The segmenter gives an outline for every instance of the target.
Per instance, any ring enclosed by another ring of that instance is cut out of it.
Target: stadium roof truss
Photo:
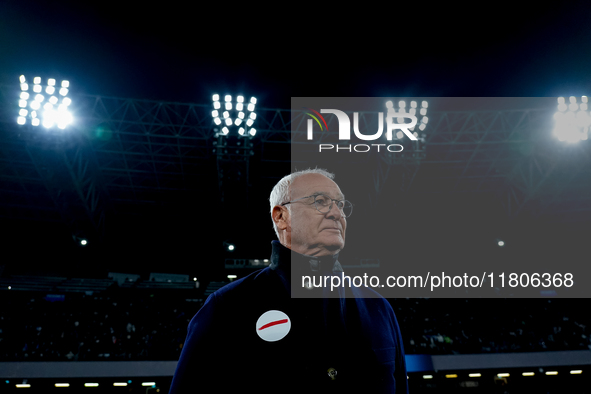
[[[164,102],[87,95],[79,97],[76,110],[77,125],[58,133],[47,133],[38,128],[33,132],[16,124],[10,104],[2,106],[0,128],[0,216],[21,219],[63,222],[77,231],[90,228],[100,234],[106,213],[111,209],[124,214],[140,213],[143,205],[159,204],[163,194],[191,189],[198,179],[213,179],[223,188],[217,171],[237,165],[233,157],[223,155],[214,134],[210,105]],[[548,120],[553,113],[546,108],[528,109],[461,111],[432,111],[423,143],[406,156],[381,155],[374,166],[371,198],[374,203],[393,172],[402,172],[401,190],[428,193],[491,193],[501,200],[509,217],[515,217],[525,210],[535,215],[552,214],[567,222],[591,218],[591,194],[589,145],[567,146],[550,138]],[[290,163],[290,146],[294,143],[311,143],[304,140],[303,115],[282,109],[257,108],[257,133],[250,148],[254,153],[248,160],[265,167],[265,173],[251,173],[250,177],[266,177],[278,179],[285,174],[275,173],[273,163]],[[14,102],[14,93],[3,87],[1,91],[4,104]],[[370,125],[375,118],[375,113],[359,112],[360,121]]]

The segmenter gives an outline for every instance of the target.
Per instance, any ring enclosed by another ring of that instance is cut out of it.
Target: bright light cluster
[[[246,132],[246,128],[250,128],[247,135],[253,138],[257,131],[252,126],[256,118],[256,114],[254,111],[257,99],[252,96],[249,102],[245,103],[243,96],[236,96],[236,103],[232,104],[232,96],[227,94],[224,98],[224,102],[222,103],[218,94],[214,94],[212,98],[214,109],[211,113],[215,124],[219,126],[223,123],[222,132],[223,135],[228,135],[230,131],[229,127],[234,125],[239,127],[238,134],[244,136]]]
[[[589,129],[591,125],[591,118],[589,112],[587,96],[582,96],[579,104],[576,97],[570,96],[568,105],[564,97],[558,97],[558,110],[554,116],[556,123],[553,133],[559,140],[573,143],[579,141],[588,139]]]
[[[33,79],[33,85],[30,87],[24,75],[20,75],[20,80],[19,115],[17,119],[17,124],[24,125],[28,119],[33,126],[38,126],[41,124],[47,128],[51,128],[56,125],[61,129],[65,129],[66,126],[72,122],[72,114],[67,110],[72,101],[67,95],[69,91],[69,81],[63,80],[59,86],[56,84],[56,80],[52,78],[47,79],[46,85],[42,85],[40,76]]]
[[[423,100],[419,109],[417,101],[410,101],[410,108],[407,108],[407,102],[401,99],[398,103],[398,110],[395,109],[392,101],[387,101],[386,106],[388,109],[388,113],[395,111],[401,115],[407,114],[412,115],[417,117],[417,121],[418,127],[420,131],[424,131],[429,120],[427,116],[428,102]],[[397,117],[396,122],[400,124],[404,123],[408,123],[404,117]],[[398,131],[395,138],[402,139],[404,135],[402,131]],[[415,132],[412,134],[416,137],[418,137],[418,132],[414,131],[417,125],[413,127],[408,130]],[[419,116],[421,116],[419,121]]]

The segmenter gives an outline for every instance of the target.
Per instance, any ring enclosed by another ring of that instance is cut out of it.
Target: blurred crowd
[[[0,359],[7,361],[58,361],[75,360],[79,361],[118,360],[178,360],[186,334],[187,325],[192,317],[202,305],[201,301],[161,294],[147,294],[142,296],[122,293],[115,295],[89,295],[82,293],[69,293],[61,300],[51,299],[41,294],[22,294],[18,292],[2,292],[3,303],[0,312]]]
[[[591,316],[587,311],[587,299],[541,299],[397,299],[391,301],[400,325],[407,354],[457,354],[583,350],[591,350]]]
[[[55,295],[24,291],[0,291],[0,361],[33,361],[166,360],[178,360],[190,320],[203,304],[204,298],[189,298],[184,294],[169,290],[143,293],[131,290],[117,292],[85,293],[70,293]],[[591,317],[586,311],[584,300],[562,299],[392,299],[391,303],[395,311],[402,332],[406,354],[457,354],[591,349],[590,335]]]

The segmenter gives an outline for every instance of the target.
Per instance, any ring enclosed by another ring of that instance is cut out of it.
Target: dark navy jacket
[[[404,353],[400,331],[393,309],[387,301],[368,288],[340,289],[341,293],[329,294],[327,289],[312,289],[326,294],[323,298],[297,299],[290,296],[290,280],[292,273],[329,274],[340,269],[336,255],[318,259],[294,253],[274,240],[270,266],[231,283],[212,294],[189,324],[187,337],[171,385],[170,394],[207,392],[212,393],[233,392],[278,393],[303,392],[307,393],[354,392],[379,393],[408,393],[408,388]],[[256,324],[261,315],[270,310],[281,311],[289,317],[291,327],[285,338],[272,342],[267,342],[257,335]],[[351,292],[344,297],[343,291]]]

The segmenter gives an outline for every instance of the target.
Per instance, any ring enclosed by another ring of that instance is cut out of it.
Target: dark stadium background
[[[161,330],[143,342],[153,351],[127,347],[118,361],[176,361],[188,318],[196,312],[210,284],[227,281],[224,259],[267,259],[274,234],[269,216],[268,196],[273,185],[291,169],[289,144],[266,147],[267,162],[253,155],[248,171],[249,190],[241,189],[243,180],[223,179],[226,203],[221,202],[216,158],[201,161],[173,192],[152,183],[146,194],[135,194],[127,204],[111,202],[99,234],[64,221],[57,204],[73,203],[50,198],[60,195],[38,180],[45,176],[22,152],[29,134],[14,121],[12,98],[21,74],[70,80],[72,97],[85,95],[88,104],[97,99],[211,105],[212,93],[257,96],[260,115],[290,108],[290,97],[551,97],[588,95],[591,89],[588,22],[591,12],[588,2],[575,2],[547,7],[513,8],[510,3],[454,8],[448,5],[387,8],[379,4],[336,9],[295,5],[285,8],[242,5],[137,4],[65,2],[24,2],[7,0],[0,4],[0,81],[3,107],[0,128],[0,224],[3,254],[0,260],[1,302],[0,365],[45,360],[27,349],[10,345],[17,327],[30,327],[17,337],[25,341],[51,329],[55,336],[108,336],[97,330],[86,335],[71,328],[60,330],[51,313],[100,326],[101,318],[83,314],[85,310],[111,314],[111,325],[119,325],[122,335]],[[500,236],[507,240],[506,256],[554,255],[558,265],[562,259],[588,260],[590,196],[588,168],[574,163],[575,176],[568,185],[579,198],[565,208],[565,219],[550,213],[535,217],[529,209],[541,202],[536,194],[515,217],[510,217],[493,194],[422,194],[416,189],[399,193],[403,178],[392,173],[383,191],[382,200],[405,201],[411,209],[404,213],[401,203],[383,207],[385,218],[397,218],[392,233],[416,235],[416,243],[397,246],[410,253],[427,250],[435,256],[447,251],[467,251],[476,262],[500,255],[495,243]],[[488,355],[534,351],[589,351],[590,322],[587,299],[521,300],[392,300],[410,355],[452,355],[456,353]],[[494,377],[502,368],[481,371],[488,380],[445,379],[445,372],[431,370],[434,380],[422,378],[428,371],[410,373],[411,392],[589,392],[584,386],[586,353],[570,367],[565,364],[532,368],[539,375],[524,382],[519,368],[512,368],[509,381]],[[107,292],[6,290],[18,278],[34,288],[29,278],[106,279],[109,272],[136,274],[146,287],[112,289]],[[154,289],[149,286],[151,272],[199,277],[200,289]],[[144,377],[166,392],[171,376],[165,372]],[[395,241],[387,237],[375,240],[377,257],[387,255]],[[32,391],[53,387],[54,379],[28,378]],[[458,326],[470,327],[474,334],[462,345],[448,332],[459,333]],[[48,167],[59,162],[51,149],[44,149],[35,147]],[[14,385],[29,377],[6,375],[3,391],[17,390]],[[72,363],[99,361],[100,350],[93,350]],[[334,166],[338,183],[346,183],[348,167]],[[48,293],[65,294],[65,301],[46,300]],[[63,354],[46,355],[49,362],[65,362]],[[115,378],[101,377],[101,387],[111,386]],[[588,140],[578,153],[588,161]],[[237,245],[234,253],[224,250],[224,241]],[[127,320],[144,324],[144,328],[129,329]],[[72,374],[72,386],[84,383],[80,375]],[[76,240],[88,236],[89,245],[81,248]],[[560,372],[555,378],[543,374],[553,367]],[[359,217],[359,223],[369,224],[375,218]],[[488,109],[508,109],[493,101]],[[576,368],[584,369],[581,375],[568,374]],[[110,311],[114,301],[124,309]],[[148,195],[157,203],[142,203]],[[525,340],[518,329],[532,334]],[[443,225],[453,219],[456,227]],[[161,334],[174,329],[172,337]]]

